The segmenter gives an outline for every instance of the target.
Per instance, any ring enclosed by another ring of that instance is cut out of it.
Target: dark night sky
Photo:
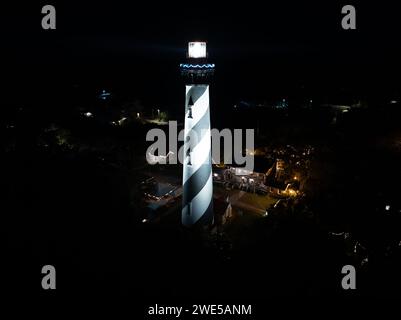
[[[401,11],[395,1],[383,1],[370,4],[353,2],[357,10],[357,31],[344,31],[341,27],[341,7],[349,2],[303,1],[296,2],[285,0],[278,3],[272,1],[242,2],[234,5],[232,1],[194,2],[190,5],[169,1],[161,4],[152,1],[145,5],[136,1],[111,1],[104,3],[75,1],[31,3],[27,5],[17,3],[11,8],[3,7],[1,26],[4,49],[3,60],[9,91],[31,88],[41,91],[47,87],[62,83],[76,83],[115,87],[135,91],[146,98],[152,96],[161,103],[174,104],[181,100],[171,93],[180,90],[178,63],[184,59],[187,40],[202,39],[208,41],[209,56],[217,66],[216,85],[223,103],[230,103],[239,99],[261,99],[273,93],[287,94],[286,90],[305,84],[314,87],[316,92],[336,90],[341,87],[347,87],[359,93],[369,92],[373,89],[391,94],[399,92],[400,50]],[[48,3],[55,4],[57,11],[57,31],[46,31],[41,29],[41,6]],[[159,94],[153,94],[156,87]]]

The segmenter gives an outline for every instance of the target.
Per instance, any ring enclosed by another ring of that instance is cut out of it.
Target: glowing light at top
[[[188,45],[188,57],[191,58],[206,58],[206,42],[189,42]]]

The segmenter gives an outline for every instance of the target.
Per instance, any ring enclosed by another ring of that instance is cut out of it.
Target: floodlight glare
[[[206,42],[189,42],[188,45],[188,57],[191,58],[206,58]]]

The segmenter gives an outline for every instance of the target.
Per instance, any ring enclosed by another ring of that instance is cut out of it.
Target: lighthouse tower
[[[209,83],[214,71],[214,65],[207,62],[206,42],[189,42],[188,47],[187,59],[186,63],[180,64],[180,69],[186,85],[185,110],[184,146],[183,163],[183,187],[182,220],[183,225],[189,227],[201,225],[213,224],[213,187],[211,159],[211,142],[209,96]]]

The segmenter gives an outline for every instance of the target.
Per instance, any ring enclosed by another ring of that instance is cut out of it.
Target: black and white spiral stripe
[[[213,189],[211,158],[211,145],[210,122],[209,99],[209,85],[186,85],[186,92],[185,115],[185,128],[183,175],[183,198],[182,223],[187,226],[192,226],[196,224],[208,224],[213,222],[213,205],[212,201]]]

